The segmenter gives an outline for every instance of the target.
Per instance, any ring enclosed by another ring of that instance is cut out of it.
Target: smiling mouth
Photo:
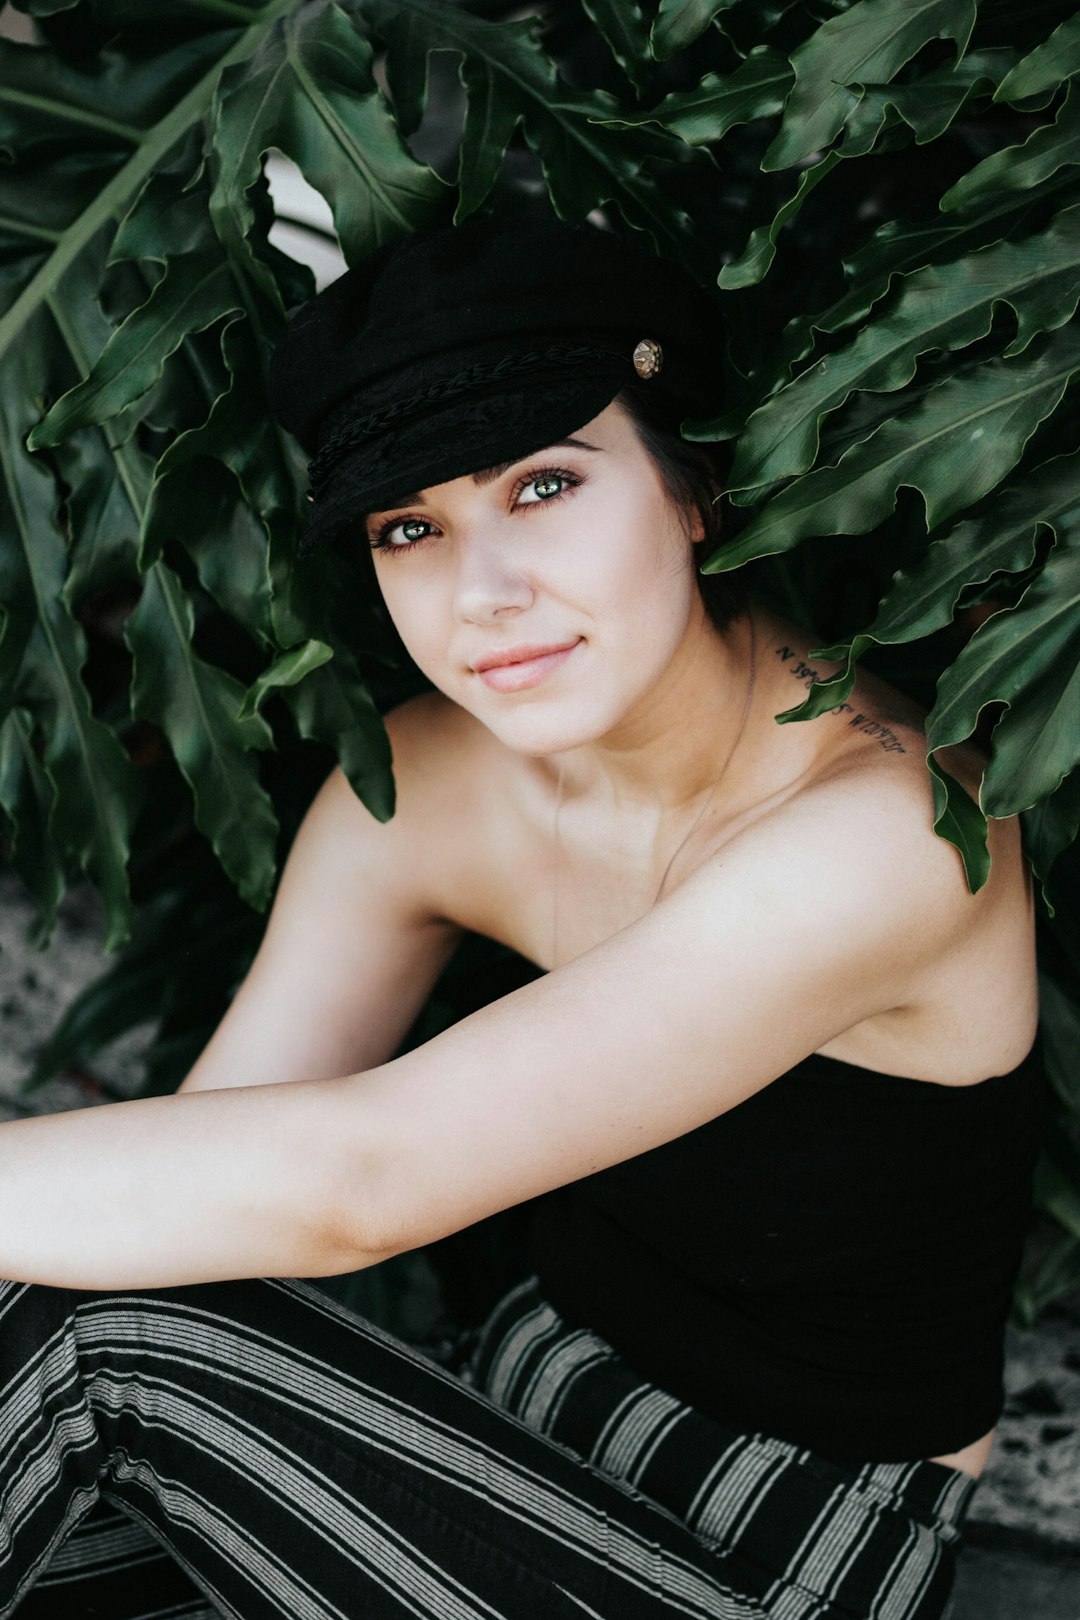
[[[554,646],[523,646],[481,659],[472,666],[475,674],[492,690],[503,692],[517,691],[538,684],[565,662],[580,643],[580,637],[570,643]]]

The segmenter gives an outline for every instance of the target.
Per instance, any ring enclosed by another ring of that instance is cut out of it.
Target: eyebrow
[[[495,481],[511,468],[523,461],[532,459],[529,455],[496,464],[472,473],[472,482],[478,487],[484,487]],[[602,447],[590,444],[580,439],[571,437],[544,447],[540,454],[547,450],[566,447],[579,448],[591,451],[601,451]],[[404,495],[379,510],[390,511],[402,506],[424,503],[426,491],[421,491]]]

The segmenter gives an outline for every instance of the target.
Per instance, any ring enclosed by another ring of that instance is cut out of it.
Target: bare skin
[[[956,852],[934,836],[918,714],[888,687],[862,676],[847,711],[779,728],[772,716],[800,700],[809,644],[802,632],[757,610],[719,635],[704,614],[690,562],[695,529],[673,506],[622,409],[614,404],[565,444],[495,473],[451,480],[377,520],[398,552],[375,555],[383,596],[411,655],[439,689],[390,716],[400,808],[390,824],[377,825],[336,772],[315,800],[293,847],[258,960],[179,1096],[0,1126],[0,1275],[80,1288],[146,1286],[265,1274],[325,1275],[373,1263],[679,1136],[745,1099],[812,1051],[932,1083],[966,1085],[1014,1067],[1032,1044],[1036,1013],[1030,886],[1013,823],[992,826],[993,876],[977,897],[969,894]],[[464,928],[492,935],[552,971],[399,1059],[392,1055]],[[101,1180],[124,1189],[103,1226],[80,1215]],[[991,1436],[936,1459],[977,1474]],[[975,787],[981,760],[958,749],[947,765]],[[577,1083],[583,1031],[589,1040],[589,1088]],[[553,835],[560,780],[558,919]],[[509,650],[518,660],[499,673],[483,666]]]

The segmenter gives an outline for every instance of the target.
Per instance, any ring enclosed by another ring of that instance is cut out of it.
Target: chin
[[[593,702],[586,705],[579,701],[546,699],[540,702],[512,701],[500,706],[488,702],[467,704],[470,712],[508,749],[526,756],[541,757],[556,754],[598,741],[610,731],[619,718],[619,713],[613,713]]]

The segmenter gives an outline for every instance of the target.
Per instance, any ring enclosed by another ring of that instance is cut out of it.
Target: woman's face
[[[693,537],[621,405],[615,401],[568,440],[503,468],[490,469],[430,487],[415,501],[367,517],[376,573],[387,608],[412,659],[438,689],[472,713],[512,749],[541,756],[609,735],[661,686],[689,638],[705,624],[691,557]]]

